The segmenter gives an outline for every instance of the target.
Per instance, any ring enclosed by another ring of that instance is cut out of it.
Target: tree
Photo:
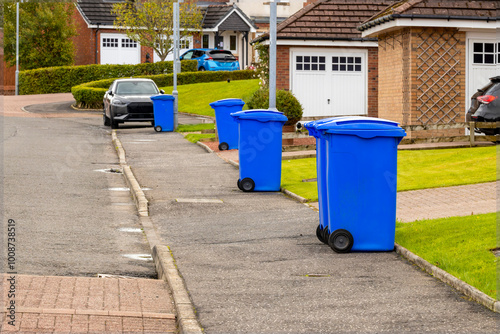
[[[114,25],[127,34],[129,38],[138,42],[143,46],[153,48],[163,62],[167,56],[173,49],[173,0],[163,0],[137,1],[129,0],[125,3],[118,3],[113,5],[112,13],[116,15]],[[180,34],[181,39],[185,37],[193,35],[201,31],[201,26],[203,17],[195,2],[188,1],[180,4],[180,25],[181,29]]]
[[[74,49],[72,37],[76,35],[76,28],[72,21],[73,5],[67,2],[24,2],[19,4],[19,62],[20,66],[23,70],[55,66],[72,65],[74,60]],[[5,3],[4,10],[4,56],[7,63],[12,66],[16,64],[16,3]]]

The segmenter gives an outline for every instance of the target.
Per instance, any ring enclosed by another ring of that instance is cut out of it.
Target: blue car
[[[200,71],[232,71],[240,69],[238,60],[236,58],[231,52],[226,50],[210,49],[190,49],[180,56],[180,60],[187,60],[189,59],[198,61],[197,69]]]

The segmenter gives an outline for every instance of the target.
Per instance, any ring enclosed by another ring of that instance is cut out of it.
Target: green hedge
[[[134,65],[96,65],[66,66],[43,68],[39,69],[22,71],[19,74],[19,79],[20,95],[37,94],[64,93],[70,92],[73,86],[85,83],[103,79],[123,77],[151,75],[170,73],[173,71],[173,62],[167,61],[165,62],[145,63]],[[187,72],[197,71],[197,62],[193,60],[181,61],[181,70]]]
[[[76,102],[77,107],[82,108],[87,108],[98,109],[103,108],[103,98],[106,91],[116,78],[90,82],[72,87],[71,91]],[[178,85],[208,82],[224,81],[229,80],[246,80],[256,78],[256,72],[252,70],[230,71],[232,72],[220,71],[182,72],[178,74]],[[151,78],[159,87],[173,86],[173,74],[160,74],[162,75],[136,76],[139,78]]]

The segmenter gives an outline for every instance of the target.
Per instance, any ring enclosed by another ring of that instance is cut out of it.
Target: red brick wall
[[[95,33],[93,29],[89,29],[87,24],[75,7],[73,18],[77,28],[77,36],[73,37],[73,41],[75,49],[75,65],[83,65],[94,64],[96,63],[95,42]],[[96,57],[99,63],[99,56]],[[99,34],[97,37],[99,41]]]
[[[277,46],[276,70],[277,70],[276,80],[277,90],[290,90],[289,84],[290,80],[289,81],[290,75],[290,65],[289,67],[290,59],[290,46]]]

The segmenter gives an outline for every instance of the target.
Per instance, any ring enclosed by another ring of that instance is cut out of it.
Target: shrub
[[[283,90],[278,90],[276,93],[276,108],[287,116],[288,120],[284,125],[290,125],[294,124],[299,121],[302,117],[303,112],[303,108],[300,103],[297,99],[291,92]],[[269,89],[260,89],[254,93],[250,99],[247,104],[249,109],[269,109]]]
[[[66,93],[70,92],[73,86],[98,80],[122,77],[140,76],[170,73],[173,71],[173,61],[165,61],[167,62],[146,63],[131,65],[95,65],[67,66],[53,67],[22,71],[19,74],[19,79],[20,95],[35,94]],[[197,62],[192,60],[181,61],[181,72],[192,72],[197,70]]]
[[[71,91],[78,107],[81,108],[87,108],[98,109],[103,108],[103,98],[106,91],[116,78],[108,79],[90,82],[73,87]],[[196,72],[182,72],[178,74],[178,85],[207,82],[213,82],[231,80],[240,80],[255,79],[255,71],[251,70],[241,70],[228,72],[224,71],[218,71],[212,72],[208,71]],[[160,87],[173,86],[173,74],[161,74],[163,75],[137,76],[137,78],[147,78],[151,79]]]

